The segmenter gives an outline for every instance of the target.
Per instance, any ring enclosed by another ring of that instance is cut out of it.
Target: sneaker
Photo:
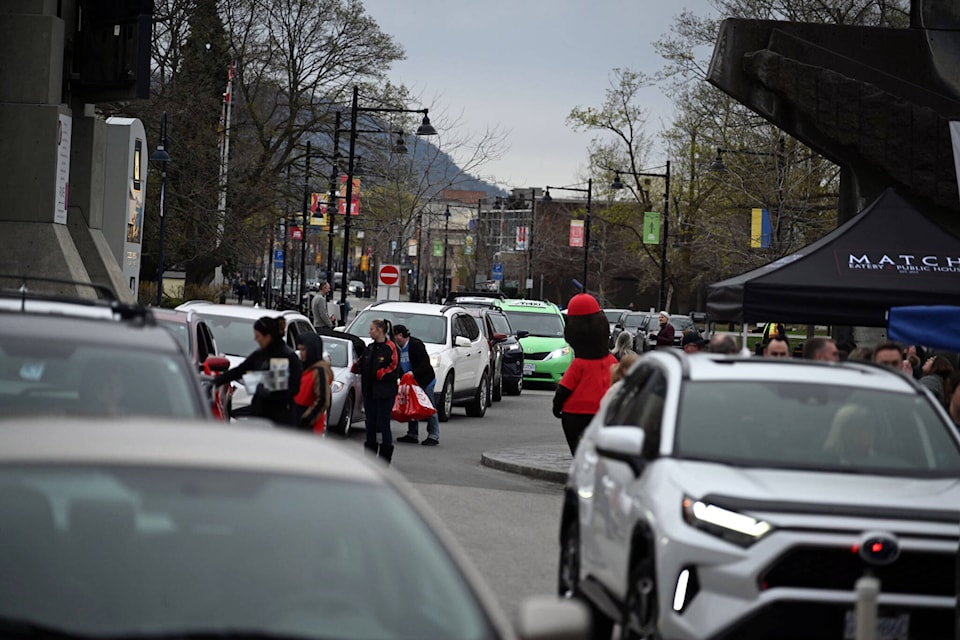
[[[421,445],[426,446],[435,446],[439,444],[439,440],[431,438],[427,438],[421,442]]]
[[[396,439],[397,442],[404,443],[410,443],[414,444],[418,443],[418,438],[413,435],[407,434]]]

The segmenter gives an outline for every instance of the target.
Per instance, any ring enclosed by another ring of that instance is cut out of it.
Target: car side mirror
[[[637,477],[642,473],[645,463],[642,456],[645,437],[645,433],[641,428],[633,426],[613,426],[611,427],[603,427],[599,432],[596,442],[596,448],[598,455],[627,463]]]
[[[457,336],[454,341],[455,346],[460,347],[468,347],[472,344],[468,337],[461,336]]]
[[[506,334],[497,332],[499,333],[494,333],[492,336],[493,341],[498,342],[500,342],[506,340],[508,336]]]
[[[518,339],[522,339],[528,337],[530,335],[529,331],[523,330],[515,332]]]
[[[203,369],[208,369],[215,372],[221,373],[228,370],[230,367],[230,362],[226,357],[210,355],[199,368]]]
[[[515,618],[515,630],[518,638],[525,640],[585,640],[589,639],[590,615],[585,605],[579,601],[548,596],[537,596],[523,600]]]

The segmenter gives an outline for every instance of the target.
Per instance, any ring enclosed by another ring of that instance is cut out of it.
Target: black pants
[[[564,434],[572,456],[575,452],[578,444],[585,430],[594,416],[590,414],[577,414],[562,412],[561,422]]]

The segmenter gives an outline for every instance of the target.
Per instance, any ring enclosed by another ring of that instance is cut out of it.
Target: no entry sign
[[[395,286],[399,284],[400,272],[398,265],[382,265],[379,270],[378,273],[379,284],[383,286]]]

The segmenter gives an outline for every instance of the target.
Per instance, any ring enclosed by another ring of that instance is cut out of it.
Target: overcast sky
[[[651,44],[669,30],[674,18],[684,7],[704,15],[711,11],[707,0],[681,0],[674,2],[650,0],[363,0],[369,15],[404,47],[408,58],[394,66],[390,78],[411,88],[415,94],[440,104],[423,104],[432,110],[461,114],[467,131],[478,132],[495,125],[508,132],[507,150],[501,159],[485,165],[481,172],[505,188],[575,184],[584,171],[591,134],[574,132],[564,120],[574,106],[599,106],[609,85],[612,69],[621,66],[653,74],[664,64]],[[649,101],[651,134],[659,130],[672,116],[672,106],[660,90],[653,87],[644,90],[644,99]],[[657,150],[653,162],[663,162]]]

